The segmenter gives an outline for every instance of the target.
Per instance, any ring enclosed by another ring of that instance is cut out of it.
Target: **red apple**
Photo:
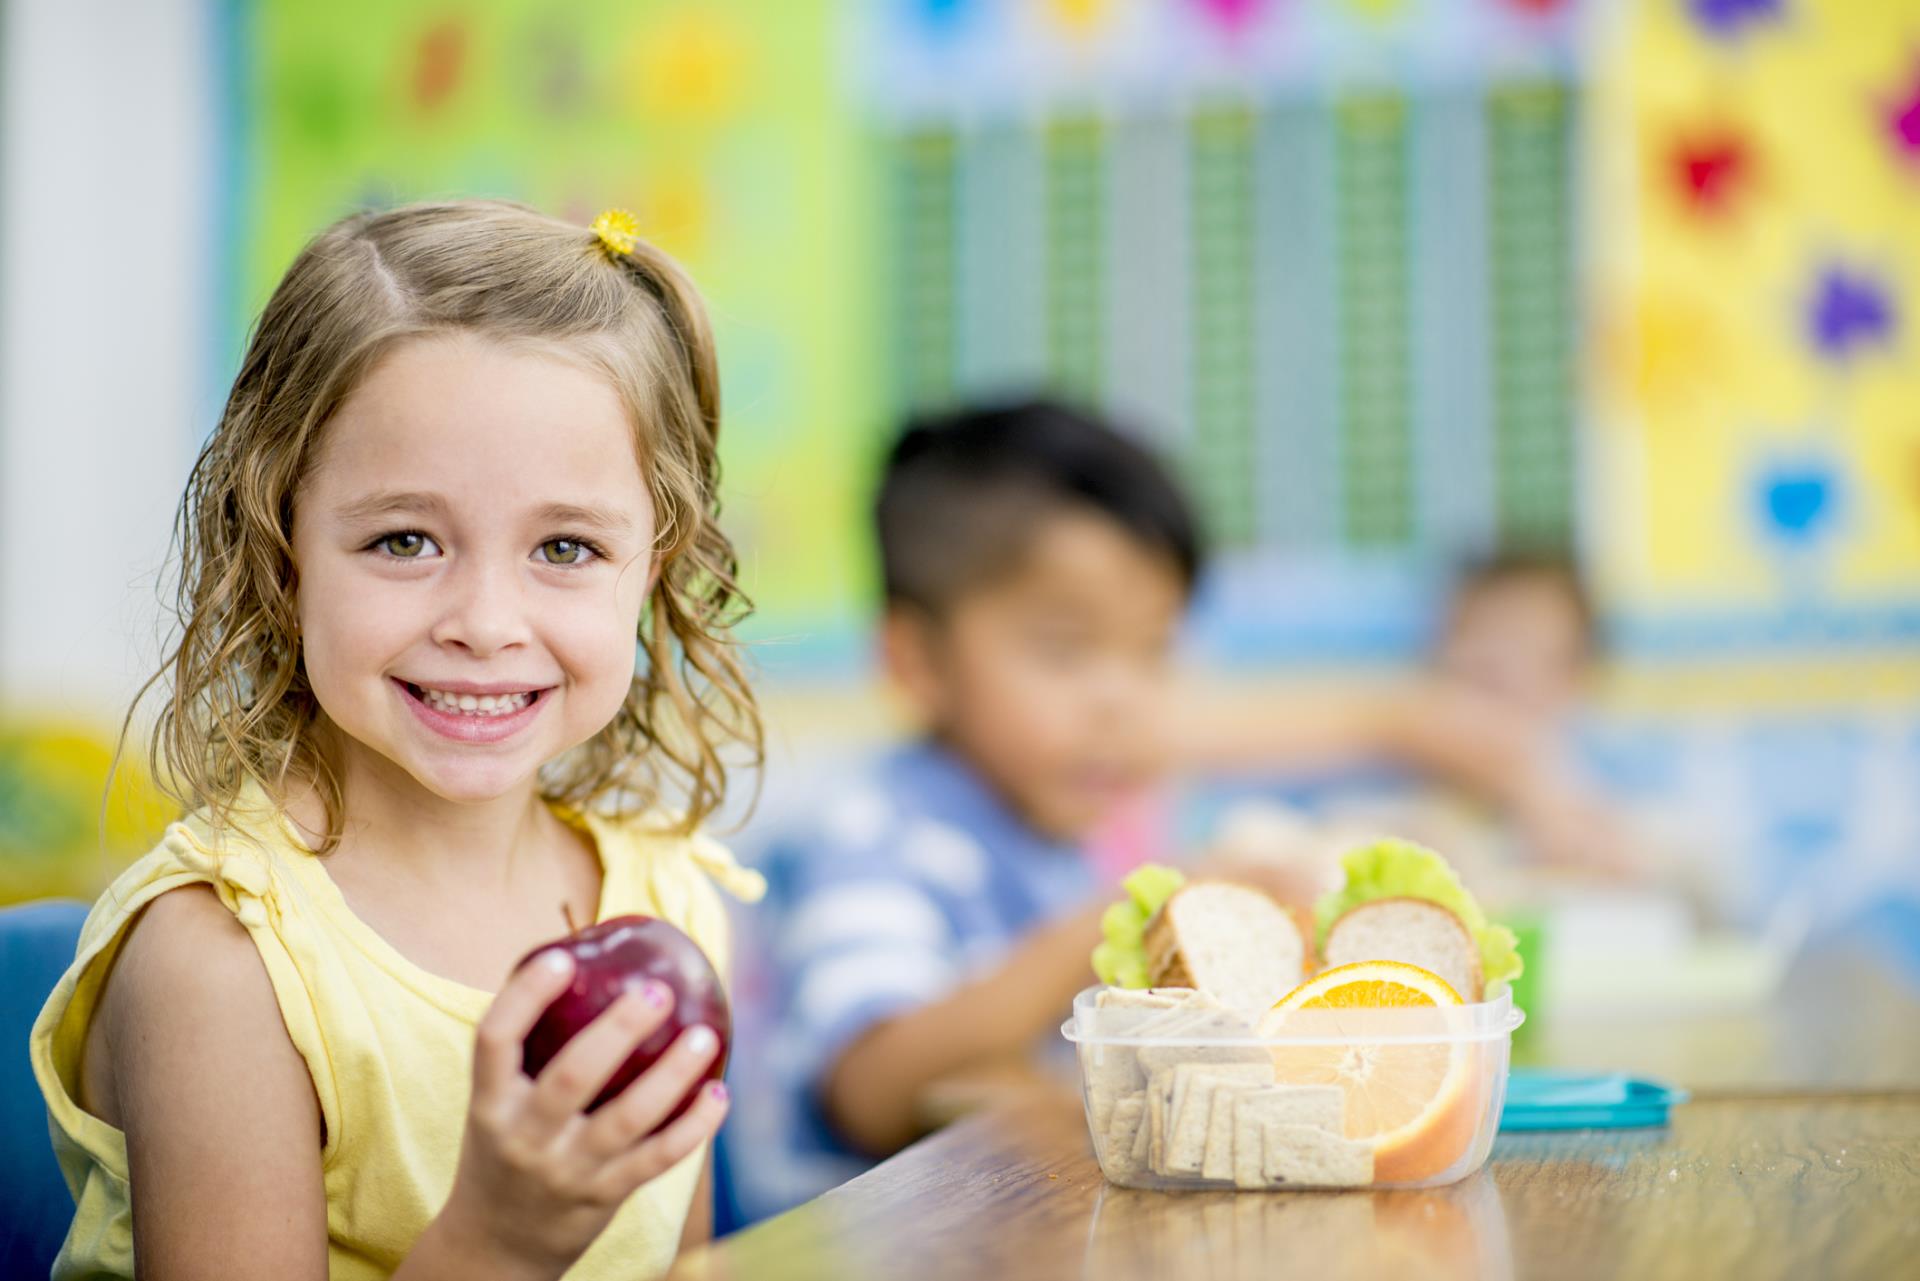
[[[730,1011],[722,983],[701,948],[683,932],[663,920],[631,914],[610,919],[534,949],[516,965],[516,970],[549,951],[562,950],[572,958],[576,970],[568,987],[545,1010],[524,1041],[522,1066],[530,1076],[536,1076],[566,1043],[626,991],[653,979],[663,983],[673,992],[674,1004],[665,1022],[633,1051],[587,1108],[590,1113],[614,1097],[658,1059],[685,1029],[704,1024],[716,1032],[720,1048],[713,1064],[654,1132],[686,1112],[705,1083],[721,1079],[730,1047]]]

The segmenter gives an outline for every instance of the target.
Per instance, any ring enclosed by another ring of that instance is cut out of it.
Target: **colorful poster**
[[[1647,641],[1870,643],[1911,647],[1920,634],[1920,124],[1920,7],[1869,0],[1691,0],[1634,5],[1625,39],[1610,48],[1595,90],[1593,174],[1596,565],[1609,598],[1623,603]]]

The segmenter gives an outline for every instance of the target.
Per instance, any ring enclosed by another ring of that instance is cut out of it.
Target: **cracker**
[[[1138,1168],[1134,1155],[1135,1140],[1144,1126],[1146,1107],[1145,1095],[1135,1094],[1120,1100],[1115,1104],[1109,1125],[1105,1132],[1103,1152],[1107,1169],[1113,1175],[1122,1177],[1130,1175]]]
[[[1338,1086],[1269,1085],[1239,1091],[1234,1097],[1235,1105],[1245,1115],[1255,1121],[1308,1126],[1325,1130],[1335,1135],[1344,1134],[1345,1094]]]
[[[1269,1184],[1316,1187],[1353,1187],[1371,1184],[1373,1177],[1373,1151],[1368,1144],[1347,1139],[1314,1126],[1266,1122],[1262,1124],[1263,1172]]]
[[[1202,1062],[1181,1064],[1173,1069],[1173,1085],[1169,1108],[1170,1138],[1167,1155],[1169,1172],[1192,1175],[1202,1174],[1212,1130],[1212,1114],[1215,1092],[1219,1087],[1270,1082],[1272,1078],[1271,1062],[1218,1064]],[[1228,1139],[1232,1136],[1229,1122]],[[1231,1177],[1230,1172],[1219,1177]]]
[[[1232,1152],[1234,1185],[1242,1189],[1261,1189],[1267,1186],[1264,1168],[1264,1132],[1261,1123],[1236,1107],[1234,1114],[1234,1128]]]

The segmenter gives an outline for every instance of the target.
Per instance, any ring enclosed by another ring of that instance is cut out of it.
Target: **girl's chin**
[[[488,772],[479,774],[463,771],[439,771],[416,768],[407,771],[422,789],[441,800],[458,804],[482,804],[510,797],[528,795],[538,787],[538,770]]]

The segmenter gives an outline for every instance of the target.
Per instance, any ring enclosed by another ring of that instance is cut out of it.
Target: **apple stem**
[[[575,921],[570,905],[563,901],[561,905],[561,911],[570,935],[579,933],[579,927]]]

